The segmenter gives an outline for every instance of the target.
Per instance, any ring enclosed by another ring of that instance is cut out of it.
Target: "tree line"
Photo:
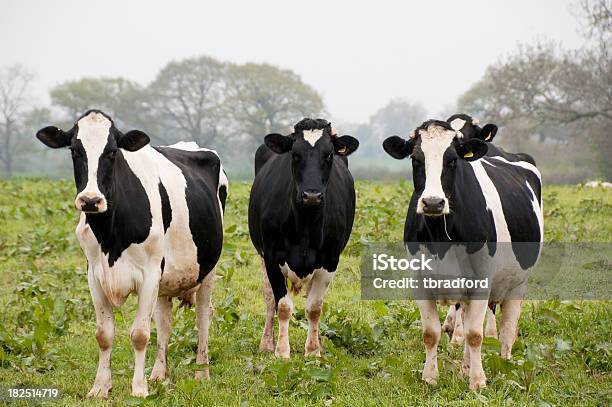
[[[136,128],[146,131],[156,144],[170,144],[180,140],[193,140],[204,146],[218,150],[231,171],[246,179],[252,174],[252,155],[265,134],[272,132],[288,133],[295,122],[303,117],[329,117],[320,94],[292,71],[265,64],[231,64],[204,55],[171,62],[162,68],[151,83],[145,84],[119,77],[84,78],[63,82],[50,90],[51,105],[34,107],[29,95],[34,75],[20,65],[0,69],[0,175],[25,174],[69,175],[71,162],[38,145],[33,136],[38,128],[54,122],[70,128],[73,120],[89,108],[96,107],[110,114],[122,130]],[[535,156],[546,182],[580,182],[589,179],[611,179],[612,130],[612,0],[582,0],[574,4],[574,11],[581,24],[585,44],[577,50],[564,49],[551,41],[521,44],[513,54],[489,66],[481,79],[457,99],[455,107],[434,115],[441,120],[456,112],[467,113],[501,127],[495,141],[515,152],[528,152]],[[402,99],[392,99],[363,123],[334,123],[343,134],[351,134],[360,140],[360,148],[350,162],[356,177],[374,178],[409,177],[409,164],[386,159],[380,145],[387,136],[395,134],[404,136],[430,116],[422,104]]]

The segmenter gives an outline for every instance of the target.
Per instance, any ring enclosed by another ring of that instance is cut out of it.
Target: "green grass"
[[[416,405],[476,405],[487,403],[498,405],[609,405],[612,397],[611,362],[611,317],[607,301],[544,301],[524,303],[519,336],[512,364],[501,361],[497,355],[495,341],[486,340],[483,355],[489,386],[480,392],[469,392],[467,382],[458,375],[462,350],[447,347],[448,339],[444,336],[439,350],[440,378],[437,386],[430,387],[419,380],[424,359],[418,312],[413,302],[360,301],[359,255],[365,243],[377,241],[400,241],[411,185],[406,182],[387,183],[357,182],[357,217],[351,239],[326,300],[322,322],[324,356],[321,360],[302,357],[306,332],[302,298],[295,299],[296,307],[290,328],[291,358],[287,363],[257,351],[264,316],[259,260],[249,240],[246,217],[250,184],[231,184],[225,224],[226,237],[214,293],[215,317],[210,335],[211,381],[202,383],[192,380],[197,339],[193,309],[175,309],[169,356],[169,379],[162,385],[150,385],[151,400],[142,401],[129,398],[133,355],[128,333],[135,307],[134,297],[118,312],[113,354],[113,388],[110,394],[111,404],[190,405]],[[62,405],[101,405],[105,403],[83,399],[94,380],[98,350],[94,336],[95,320],[86,282],[86,261],[73,235],[78,215],[72,206],[74,187],[71,181],[26,180],[0,181],[0,386],[56,386],[63,392]],[[612,242],[612,192],[603,190],[555,186],[544,190],[547,241],[574,242]],[[153,366],[155,346],[148,346],[146,374]]]

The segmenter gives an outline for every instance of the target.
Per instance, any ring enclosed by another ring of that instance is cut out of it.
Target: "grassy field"
[[[489,386],[480,392],[469,392],[467,382],[458,375],[462,350],[448,347],[448,337],[442,337],[439,356],[440,376],[437,387],[430,387],[419,380],[424,359],[418,311],[413,302],[360,301],[359,256],[365,243],[384,240],[400,242],[411,184],[358,182],[356,226],[328,295],[322,319],[324,358],[318,359],[302,357],[306,331],[303,297],[295,300],[296,307],[290,328],[291,358],[288,362],[276,361],[273,355],[256,352],[263,323],[263,306],[259,260],[249,240],[246,218],[250,184],[231,184],[225,223],[225,243],[214,293],[215,316],[210,337],[211,381],[200,383],[192,380],[197,342],[194,310],[175,307],[169,354],[169,379],[163,384],[149,386],[151,396],[145,401],[130,398],[133,353],[128,333],[135,307],[135,297],[116,313],[117,326],[113,350],[113,388],[109,399],[113,405],[138,404],[163,405],[363,405],[483,405],[611,405],[612,396],[612,318],[608,302],[588,301],[542,301],[525,303],[512,363],[500,361],[496,340],[485,340],[483,358]],[[97,363],[98,347],[94,337],[95,320],[86,280],[86,261],[73,234],[78,216],[72,205],[74,190],[72,181],[29,180],[0,181],[0,386],[43,386],[60,388],[63,393],[60,405],[101,405],[105,402],[83,400],[94,379]],[[544,189],[546,241],[571,242],[612,242],[612,191],[555,186]],[[148,346],[146,374],[152,369],[155,346]],[[155,343],[155,328],[151,340]]]

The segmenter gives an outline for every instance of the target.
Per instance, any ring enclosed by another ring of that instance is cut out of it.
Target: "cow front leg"
[[[156,358],[150,378],[153,381],[162,381],[166,378],[167,370],[167,353],[168,343],[172,322],[172,297],[158,297],[154,314],[154,318],[157,329],[157,351]]]
[[[427,300],[418,300],[417,305],[419,309],[421,318],[423,343],[425,347],[426,359],[422,374],[422,378],[426,383],[434,385],[437,383],[438,374],[437,355],[437,348],[441,334],[441,326],[438,315],[435,301]]]
[[[212,292],[214,283],[215,269],[213,269],[204,279],[201,283],[196,295],[196,313],[198,332],[198,346],[196,358],[197,365],[205,365],[206,367],[195,372],[195,379],[199,380],[203,379],[210,380],[208,345],[209,330],[213,312],[212,299]]]
[[[277,312],[279,323],[279,330],[278,339],[275,351],[275,355],[280,358],[287,359],[290,357],[289,331],[289,321],[292,314],[293,306],[291,296],[287,291],[284,296],[279,301],[277,307]]]
[[[465,338],[464,359],[462,367],[463,373],[468,375],[470,389],[477,390],[486,387],[486,377],[482,367],[481,352],[481,348],[483,336],[483,327],[486,311],[488,307],[488,301],[484,300],[472,300],[461,305],[465,309],[464,320],[464,327],[466,334]]]
[[[317,357],[321,357],[321,346],[319,340],[319,323],[322,310],[323,299],[334,274],[324,269],[317,269],[313,274],[308,292],[308,297],[306,303],[306,314],[309,326],[307,338],[305,345],[305,356],[313,355]]]
[[[511,359],[512,348],[517,336],[518,330],[518,322],[520,317],[522,300],[504,300],[501,305],[501,311],[502,313],[500,329],[500,349],[501,357],[508,360]]]
[[[114,315],[112,306],[105,296],[99,284],[93,275],[93,271],[91,269],[88,274],[88,280],[96,315],[96,331],[95,336],[99,346],[99,358],[97,371],[94,383],[87,395],[88,398],[99,398],[106,399],[112,386],[111,371],[111,354],[114,335]]]
[[[146,354],[146,350],[150,336],[150,324],[153,312],[157,299],[161,269],[149,275],[145,274],[142,285],[139,290],[138,304],[135,318],[132,325],[130,336],[135,356],[134,369],[134,373],[132,381],[132,396],[137,397],[147,397],[148,393],[147,381],[144,373]]]
[[[264,327],[260,342],[259,349],[260,352],[274,352],[274,320],[276,309],[274,297],[271,285],[270,285],[263,258],[261,260],[261,268],[263,280],[263,289],[265,309],[265,316]]]

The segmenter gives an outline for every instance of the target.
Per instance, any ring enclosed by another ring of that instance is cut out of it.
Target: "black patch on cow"
[[[86,214],[86,221],[90,226],[103,252],[108,255],[108,263],[111,268],[121,255],[130,245],[143,243],[149,235],[152,225],[152,215],[149,200],[145,190],[139,179],[133,172],[120,151],[115,158],[113,174],[113,193],[109,200],[108,210],[100,214]]]
[[[502,163],[497,159],[494,166],[483,160],[483,166],[487,174],[493,182],[500,197],[504,216],[507,220],[508,229],[511,237],[513,251],[517,260],[523,269],[528,269],[536,263],[539,255],[539,245],[529,244],[522,244],[526,242],[540,242],[540,233],[538,219],[531,202],[534,198],[539,205],[539,196],[533,196],[526,185],[528,173],[534,174],[530,171],[514,165]]]
[[[162,215],[164,230],[164,234],[170,226],[172,219],[172,211],[168,194],[164,186],[161,181],[158,184],[161,201],[162,211]]]
[[[249,206],[249,230],[252,242],[259,254],[263,256],[268,277],[277,303],[287,292],[286,280],[280,270],[280,266],[287,263],[290,269],[302,278],[312,273],[314,269],[323,267],[330,272],[336,271],[340,255],[349,240],[354,218],[355,204],[354,181],[347,166],[345,157],[334,155],[323,205],[315,208],[297,207],[295,201],[296,188],[292,175],[292,154],[274,154],[264,145],[257,150],[255,161],[256,175],[251,192]]]
[[[167,147],[153,147],[179,168],[186,180],[186,200],[189,213],[189,225],[193,241],[197,249],[197,259],[199,266],[198,282],[202,281],[215,266],[221,253],[223,238],[221,209],[218,204],[219,174],[221,164],[219,158],[215,153],[208,151],[188,151]]]
[[[161,264],[162,265],[160,265],[162,276],[165,268],[165,257],[162,257]]]

